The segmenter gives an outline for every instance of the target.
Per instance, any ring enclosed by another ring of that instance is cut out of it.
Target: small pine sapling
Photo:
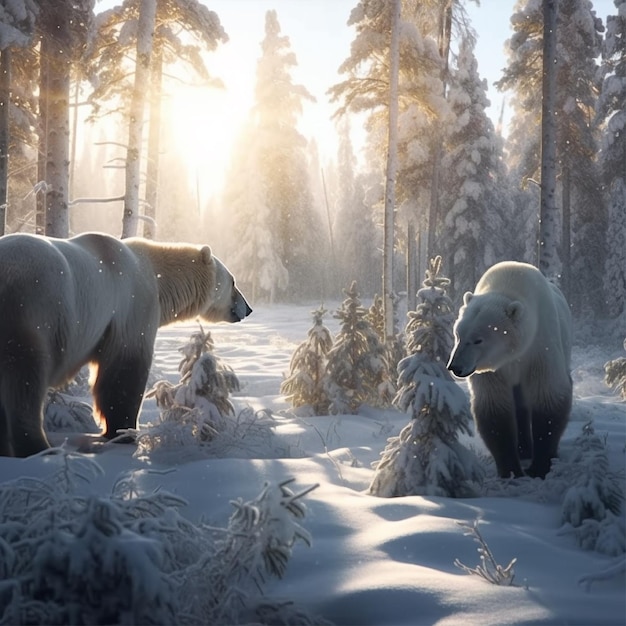
[[[569,487],[565,493],[562,503],[562,518],[563,526],[560,533],[573,535],[579,545],[584,549],[593,550],[612,556],[617,556],[626,552],[626,530],[622,507],[624,499],[623,476],[611,471],[605,444],[594,432],[593,426],[589,422],[575,441],[575,457],[567,465]],[[557,464],[553,472],[558,480],[561,466]]]
[[[188,447],[187,459],[226,455],[245,457],[267,455],[272,448],[273,421],[269,412],[265,410],[255,411],[248,406],[236,414],[229,396],[231,392],[239,389],[239,381],[231,368],[222,363],[214,353],[214,345],[210,334],[200,327],[199,331],[192,334],[187,344],[179,349],[184,356],[179,365],[182,380],[175,385],[166,380],[158,381],[145,397],[154,397],[162,412],[158,422],[143,429],[136,436],[138,447],[136,456],[173,455],[174,459],[180,458],[179,447]]]
[[[476,485],[482,481],[484,471],[475,455],[458,441],[459,433],[470,434],[471,419],[468,400],[464,392],[453,380],[445,366],[453,345],[452,326],[454,318],[452,303],[445,290],[450,281],[441,274],[441,257],[437,257],[430,262],[422,288],[418,292],[418,305],[415,311],[408,314],[409,319],[405,331],[408,356],[401,360],[398,366],[398,389],[393,405],[410,416],[410,420],[397,437],[390,438],[380,461],[374,464],[375,472],[369,491],[374,495],[389,497],[409,495],[431,495],[461,497],[476,495]]]
[[[401,333],[396,333],[395,330],[398,326],[396,318],[394,316],[394,332],[393,337],[389,338],[386,335],[384,307],[384,301],[381,296],[375,295],[374,300],[367,313],[367,319],[376,331],[382,343],[386,344],[387,350],[387,357],[389,373],[393,380],[395,376],[396,368],[399,362],[404,355],[404,347]]]
[[[325,387],[330,403],[329,408],[331,412],[337,414],[356,413],[361,405],[388,406],[393,396],[394,390],[389,373],[386,347],[367,318],[367,311],[361,304],[355,280],[349,289],[343,291],[346,298],[334,316],[341,321],[341,328],[329,353],[326,371]]]
[[[614,360],[609,361],[604,365],[605,373],[605,381],[608,386],[617,390],[621,394],[622,398],[626,400],[626,358],[621,357]],[[626,351],[626,339],[624,342],[624,348]]]
[[[328,413],[329,401],[324,388],[324,379],[328,354],[333,344],[333,339],[331,333],[323,323],[323,318],[327,311],[322,307],[312,312],[314,325],[309,329],[307,339],[296,348],[290,362],[289,374],[282,384],[280,390],[293,407],[310,407],[311,415],[323,415]]]
[[[158,381],[145,397],[155,397],[158,406],[170,410],[180,407],[198,410],[222,416],[234,415],[234,408],[229,398],[230,392],[239,390],[239,381],[231,368],[221,362],[214,352],[214,344],[210,332],[200,327],[199,331],[192,333],[188,342],[178,350],[184,355],[178,367],[182,379],[176,386],[166,381]]]

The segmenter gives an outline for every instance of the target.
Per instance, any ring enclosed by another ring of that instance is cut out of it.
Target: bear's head
[[[455,343],[448,367],[457,377],[468,377],[474,373],[495,372],[504,365],[514,360],[520,356],[525,347],[524,342],[526,309],[523,303],[502,295],[491,293],[477,295],[467,292],[464,297],[464,302],[454,327]]]
[[[213,275],[213,291],[199,315],[208,322],[239,322],[249,315],[252,310],[245,298],[236,286],[234,278],[228,269],[217,257],[213,256],[210,247],[204,246],[201,251],[202,261],[212,269]]]

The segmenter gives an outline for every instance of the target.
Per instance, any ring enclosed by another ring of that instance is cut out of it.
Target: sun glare
[[[225,88],[181,85],[172,90],[166,100],[170,118],[170,132],[175,147],[187,172],[191,184],[198,189],[201,199],[205,201],[220,193],[230,162],[233,147],[250,111],[255,77],[255,68],[253,63],[251,68],[242,66],[236,67],[229,63],[222,66],[228,68],[228,83],[224,77]]]

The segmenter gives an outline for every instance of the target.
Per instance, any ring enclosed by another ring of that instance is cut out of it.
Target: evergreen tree
[[[618,390],[623,398],[626,400],[626,358],[620,357],[609,361],[604,365],[605,373],[605,381],[607,385]],[[624,348],[626,351],[626,339],[624,342]]]
[[[558,180],[559,201],[562,208],[562,232],[560,253],[563,261],[562,287],[576,311],[580,312],[585,301],[596,307],[601,306],[603,298],[594,291],[602,283],[601,276],[604,260],[604,243],[606,219],[603,203],[598,201],[599,179],[594,161],[597,153],[597,139],[595,127],[591,123],[597,96],[597,77],[602,25],[587,0],[568,0],[558,4],[557,29],[557,45],[558,51],[556,100]],[[509,62],[498,87],[513,90],[514,114],[507,152],[514,155],[512,163],[518,180],[540,182],[540,164],[543,22],[542,3],[531,0],[520,1],[511,20],[514,34],[509,41]],[[528,201],[521,206],[538,207],[538,188],[534,185],[527,185]],[[536,241],[537,228],[525,235]],[[571,246],[571,269],[568,262]]]
[[[321,292],[319,251],[323,246],[323,230],[319,213],[315,210],[310,185],[305,139],[296,128],[305,101],[314,99],[304,86],[294,84],[291,73],[297,62],[288,37],[282,35],[276,12],[268,10],[265,21],[265,36],[261,44],[262,54],[258,62],[255,92],[255,103],[250,115],[249,134],[244,140],[249,142],[250,158],[233,162],[228,183],[231,191],[247,184],[253,170],[258,172],[258,189],[267,210],[262,216],[265,223],[259,225],[268,236],[264,245],[273,251],[271,259],[265,255],[263,264],[256,272],[265,271],[266,276],[256,279],[271,299],[284,291],[286,277],[291,296],[302,297]],[[244,238],[242,230],[248,222],[249,210],[257,208],[238,203],[230,206],[233,217],[234,228],[230,249],[240,249]],[[266,254],[258,247],[249,251],[257,257],[247,258],[248,265],[254,267],[259,254]]]
[[[624,314],[626,299],[626,0],[615,0],[616,14],[608,17],[602,52],[603,61],[602,66],[604,78],[598,102],[598,119],[604,123],[600,156],[600,165],[604,184],[608,197],[608,231],[604,282],[608,313],[615,318]]]
[[[325,373],[328,355],[333,343],[332,335],[328,329],[323,323],[323,318],[327,311],[322,307],[312,312],[314,325],[308,332],[307,340],[301,343],[296,349],[291,359],[288,377],[281,384],[280,391],[294,407],[309,407],[313,415],[323,415],[328,413],[329,402],[324,387]]]
[[[396,232],[396,248],[404,238],[399,233],[406,231],[408,222],[418,223],[421,231],[428,226],[424,208],[429,206],[431,199],[436,203],[437,189],[433,166],[434,156],[442,139],[438,131],[446,126],[448,109],[444,94],[443,74],[445,65],[437,38],[442,17],[442,3],[437,1],[421,2],[414,0],[403,0],[401,14],[398,95],[397,171],[395,193],[398,221]],[[337,113],[354,112],[367,114],[368,143],[373,156],[372,163],[379,177],[383,177],[387,150],[390,32],[393,3],[374,0],[360,0],[353,10],[348,23],[356,28],[356,35],[349,56],[338,70],[347,77],[329,90],[333,100],[342,103]],[[398,278],[402,278],[399,272],[394,272]],[[400,262],[393,265],[401,268]]]
[[[180,384],[174,385],[165,380],[157,382],[146,397],[155,396],[158,405],[164,409],[164,419],[168,419],[170,413],[174,418],[187,414],[195,409],[207,423],[212,424],[206,434],[222,423],[225,416],[234,415],[234,408],[229,398],[230,392],[239,390],[239,382],[232,369],[221,362],[214,353],[214,344],[210,332],[200,327],[199,331],[192,333],[187,343],[178,350],[184,355],[178,367],[181,374]]]
[[[288,272],[276,248],[271,228],[271,210],[268,203],[267,188],[262,172],[257,166],[260,152],[259,138],[253,131],[253,125],[249,124],[244,130],[235,147],[232,164],[227,177],[223,197],[224,204],[230,208],[228,226],[225,230],[237,234],[237,239],[229,242],[228,256],[232,269],[243,289],[250,294],[252,301],[258,301],[262,295],[266,295],[271,303],[275,301],[277,294],[287,288],[289,281]]]
[[[346,298],[334,316],[341,321],[341,328],[329,353],[326,371],[325,389],[330,401],[330,412],[339,414],[356,413],[361,405],[388,406],[394,391],[389,374],[386,346],[380,339],[378,334],[367,319],[367,311],[361,304],[355,281],[350,288],[344,291]]]
[[[621,511],[624,499],[623,478],[611,470],[606,448],[601,438],[596,435],[591,424],[586,424],[581,435],[575,441],[574,453],[570,466],[574,471],[569,477],[569,487],[563,497],[561,512],[563,527],[560,534],[571,534],[583,548],[590,549],[613,556],[626,553],[626,534]]]
[[[446,292],[449,280],[441,274],[441,256],[431,260],[422,288],[418,293],[419,303],[415,312],[410,312],[406,331],[408,356],[399,363],[398,391],[394,401],[395,406],[409,415],[410,420],[397,437],[390,438],[380,461],[375,464],[375,474],[369,489],[371,494],[386,497],[413,495],[430,495],[460,497],[475,495],[475,483],[482,481],[483,471],[474,455],[458,441],[459,433],[470,434],[470,409],[466,395],[450,376],[446,364],[453,345],[452,326],[454,318],[452,303]]]
[[[497,139],[493,125],[486,112],[489,102],[486,95],[486,83],[479,78],[472,40],[466,37],[462,43],[448,93],[448,100],[453,114],[441,167],[448,173],[442,187],[440,204],[443,224],[438,247],[451,262],[450,280],[454,288],[450,296],[458,300],[465,291],[472,290],[485,269],[501,258],[501,240],[506,234],[505,222],[512,218],[512,203],[496,191],[496,186],[502,184],[499,168],[501,146]]]
[[[380,256],[373,210],[366,201],[364,176],[357,174],[357,163],[350,135],[350,125],[349,118],[346,114],[338,122],[337,192],[335,202],[334,239],[337,260],[335,271],[338,275],[339,284],[346,284],[354,279],[365,294],[373,294],[375,290],[380,289],[380,279],[382,268],[377,273],[373,268],[380,267]]]

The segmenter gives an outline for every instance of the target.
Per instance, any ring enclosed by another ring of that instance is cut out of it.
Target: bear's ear
[[[506,313],[507,317],[513,321],[519,320],[523,314],[524,310],[524,306],[521,302],[517,301],[513,301],[508,304],[506,309]]]
[[[468,305],[471,300],[472,299],[474,294],[473,293],[468,291],[468,292],[465,293],[463,297],[463,301],[464,305]]]
[[[211,248],[207,245],[203,246],[200,252],[200,257],[203,263],[209,265],[212,261],[212,252]]]

